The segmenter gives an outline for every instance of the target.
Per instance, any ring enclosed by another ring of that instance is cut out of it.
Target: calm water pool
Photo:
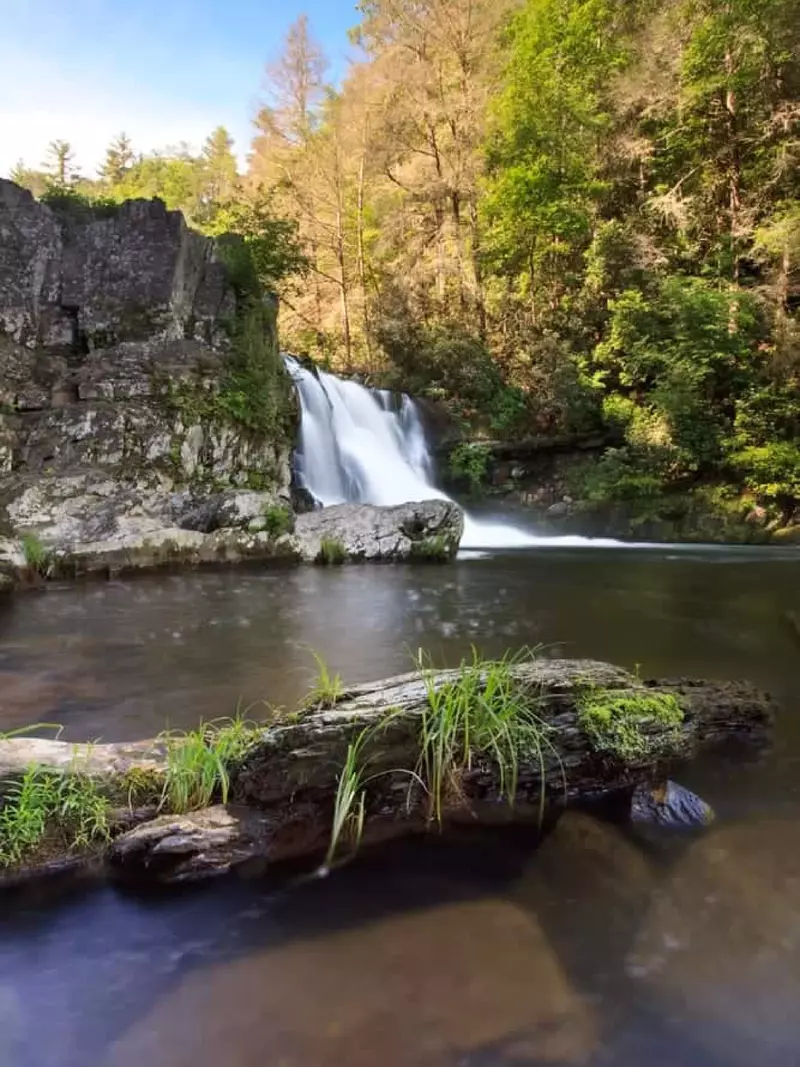
[[[549,1067],[554,1064],[705,1067],[800,1064],[800,647],[785,615],[800,608],[800,556],[787,551],[696,549],[632,551],[545,551],[462,561],[450,568],[401,567],[196,574],[74,587],[20,598],[0,610],[0,729],[46,720],[64,723],[66,737],[134,738],[232,712],[240,702],[292,703],[307,690],[315,647],[350,682],[405,671],[414,648],[424,647],[441,663],[457,662],[473,643],[489,655],[524,643],[641,666],[642,673],[746,677],[772,690],[783,703],[774,750],[757,764],[721,752],[684,769],[679,777],[716,807],[719,823],[700,839],[644,843],[580,815],[568,816],[542,844],[526,833],[478,833],[405,842],[370,853],[325,881],[282,887],[233,879],[200,889],[140,898],[105,889],[0,900],[0,1060],[6,1067],[346,1067]]]

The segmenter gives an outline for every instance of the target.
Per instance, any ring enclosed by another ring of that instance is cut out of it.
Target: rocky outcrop
[[[68,201],[51,208],[12,183],[0,180],[0,535],[33,533],[50,556],[75,558],[78,571],[105,554],[113,565],[123,551],[132,553],[143,566],[153,545],[175,543],[191,561],[209,552],[227,556],[222,517],[228,511],[234,531],[244,527],[267,506],[290,501],[290,434],[285,433],[292,391],[278,355],[274,303],[237,292],[225,263],[226,244],[190,231],[180,213],[168,211],[160,201],[132,201],[115,208],[92,209]],[[269,426],[261,419],[253,383],[270,393],[266,399],[283,409]],[[245,313],[257,328],[257,344],[244,352],[236,336]],[[189,517],[202,503],[217,514],[204,532],[193,527]]]
[[[464,519],[462,510],[453,502],[445,500],[431,500],[390,507],[346,504],[329,507],[298,516],[295,527],[295,538],[301,557],[307,561],[318,561],[324,553],[324,544],[341,547],[344,559],[356,562],[370,561],[379,562],[412,560],[438,562],[455,558],[463,531]]]

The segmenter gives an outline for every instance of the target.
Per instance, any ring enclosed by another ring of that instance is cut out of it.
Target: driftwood
[[[255,858],[261,864],[322,855],[329,841],[337,783],[350,743],[370,728],[362,756],[369,777],[363,840],[374,841],[419,830],[431,824],[430,798],[408,773],[418,764],[420,715],[427,702],[426,685],[417,673],[348,689],[333,707],[312,709],[295,720],[265,728],[242,765],[234,772],[229,804],[182,816],[140,813],[141,824],[119,835],[109,848],[106,860],[118,875],[172,881],[209,876]],[[516,799],[512,809],[503,794],[497,767],[490,758],[476,756],[469,767],[461,769],[444,796],[443,821],[539,821],[543,798],[548,808],[664,782],[667,761],[689,759],[699,750],[732,738],[762,743],[768,738],[774,709],[770,697],[747,684],[679,680],[644,682],[613,666],[592,661],[535,660],[511,668],[520,691],[547,724],[547,742],[542,751],[544,775],[538,756],[520,761]],[[579,723],[578,704],[587,688],[668,693],[677,697],[685,713],[682,725],[668,729],[655,720],[646,725],[647,754],[627,761],[597,751]],[[103,777],[120,775],[137,766],[159,774],[166,769],[166,754],[162,743],[74,746],[59,742],[13,739],[0,743],[0,779],[12,776],[33,761],[67,772],[72,769]],[[438,687],[457,680],[458,671],[442,671],[435,676]]]

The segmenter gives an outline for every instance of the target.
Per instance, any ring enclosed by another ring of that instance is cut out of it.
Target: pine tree
[[[74,153],[70,143],[62,140],[54,140],[49,144],[47,158],[43,165],[43,169],[50,175],[54,184],[60,187],[67,187],[76,177],[74,162]]]
[[[106,151],[105,161],[99,171],[100,178],[110,186],[120,185],[134,161],[134,155],[131,143],[125,132],[121,132],[109,146]]]
[[[219,126],[207,138],[203,148],[201,161],[204,174],[204,199],[215,204],[224,203],[232,198],[238,182],[238,172],[236,159],[233,150],[233,140],[224,126]]]

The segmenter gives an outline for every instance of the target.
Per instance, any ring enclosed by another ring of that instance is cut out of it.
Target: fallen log
[[[665,780],[667,763],[691,758],[700,750],[731,738],[763,744],[769,735],[774,709],[770,697],[747,684],[676,680],[645,682],[611,665],[590,661],[533,659],[504,665],[503,708],[491,694],[491,663],[448,671],[415,673],[347,689],[329,707],[322,702],[255,732],[245,757],[231,770],[229,803],[186,814],[127,813],[126,825],[105,850],[104,861],[116,876],[176,882],[221,873],[256,857],[262,866],[306,856],[321,857],[329,845],[340,780],[353,753],[358,753],[357,795],[346,822],[351,833],[362,813],[359,840],[371,842],[454,821],[539,823],[547,810]],[[169,746],[163,739],[135,744],[70,745],[62,742],[15,738],[0,742],[0,779],[15,779],[33,762],[62,774],[81,773],[108,785],[140,770],[158,779],[169,772]],[[508,719],[529,724],[525,735],[501,734],[501,748],[481,750],[458,731],[435,782],[431,769],[434,753],[424,742],[445,697],[508,711]]]

